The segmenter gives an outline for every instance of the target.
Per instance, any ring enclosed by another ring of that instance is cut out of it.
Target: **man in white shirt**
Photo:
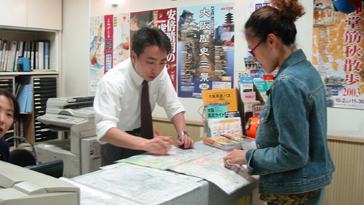
[[[184,148],[193,148],[194,141],[190,138],[186,129],[184,114],[185,110],[178,98],[165,67],[167,56],[171,49],[171,44],[169,39],[164,32],[158,29],[148,28],[140,28],[133,36],[133,41],[131,54],[130,58],[122,62],[106,73],[99,83],[97,87],[94,104],[97,138],[102,144],[101,148],[102,162],[103,166],[114,163],[117,160],[145,152],[145,151],[155,155],[162,155],[166,154],[173,144],[172,138],[167,136],[141,136],[141,98],[142,84],[144,80],[148,81],[149,89],[149,98],[152,111],[156,104],[164,108],[168,117],[173,123],[178,133],[177,145]]]

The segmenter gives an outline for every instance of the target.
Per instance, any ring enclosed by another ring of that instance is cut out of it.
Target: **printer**
[[[80,198],[80,189],[76,186],[72,184],[50,176],[12,164],[4,161],[0,161],[0,205],[4,204],[9,205],[27,204],[32,205],[50,205],[48,204],[57,205],[62,205],[66,204],[71,205],[75,205],[79,204]]]
[[[87,96],[85,97],[72,97],[50,98],[47,100],[46,114],[38,117],[37,120],[47,125],[54,131],[66,132],[68,135],[67,139],[49,142],[41,143],[35,146],[38,162],[42,163],[55,160],[56,159],[62,159],[64,162],[64,177],[70,178],[76,176],[98,170],[101,165],[100,144],[97,142],[95,126],[93,104],[94,96]]]

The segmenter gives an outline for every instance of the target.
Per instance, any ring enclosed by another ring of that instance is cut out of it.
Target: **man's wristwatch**
[[[183,135],[185,135],[189,136],[189,133],[187,131],[183,131],[178,134],[178,138]]]

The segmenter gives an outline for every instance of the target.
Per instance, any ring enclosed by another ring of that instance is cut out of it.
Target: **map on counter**
[[[197,182],[202,180],[204,179],[193,176],[187,175],[180,173],[179,173],[169,170],[154,169],[155,172],[158,172],[162,174],[176,176],[180,178],[181,178],[192,181]],[[99,168],[104,170],[107,169],[115,169],[115,168],[120,166],[124,166],[124,163],[115,163],[117,164],[113,164],[101,167]]]
[[[145,167],[137,166],[124,163],[120,163],[120,166],[116,166],[113,168],[100,170],[70,179],[76,182],[87,186],[97,190],[101,188],[105,192],[114,196],[121,197],[139,204],[160,204],[175,198],[191,191],[202,185],[202,184],[171,175],[167,175],[158,170]]]
[[[140,203],[137,203],[127,199],[119,197],[113,194],[106,193],[99,190],[94,189],[78,183],[72,180],[67,178],[61,177],[60,180],[62,180],[72,184],[80,188],[80,204],[85,205],[89,205],[110,204],[117,205],[121,204],[136,205],[140,205]]]
[[[177,165],[190,161],[206,156],[212,154],[212,152],[207,152],[194,149],[181,149],[174,146],[172,146],[172,148],[168,151],[167,155],[160,156],[156,156],[149,154],[145,154],[137,155],[124,159],[117,161],[118,162],[124,162],[148,167],[161,169],[165,170]]]
[[[236,190],[246,185],[255,180],[255,178],[248,175],[245,169],[239,166],[234,166],[234,170],[230,170],[224,167],[222,158],[226,156],[229,152],[225,151],[207,152],[194,149],[181,149],[174,147],[168,152],[168,155],[161,156],[156,156],[149,154],[136,155],[125,159],[120,160],[117,162],[124,162],[132,164],[165,170],[166,169],[192,176],[202,178],[215,184],[228,194],[232,193]],[[108,166],[114,167],[119,166],[116,164]],[[107,166],[102,169],[107,169]]]
[[[256,179],[256,178],[249,176],[244,168],[234,165],[234,169],[230,170],[224,167],[223,160],[222,158],[226,156],[228,152],[216,152],[210,155],[176,166],[172,167],[171,170],[182,173],[194,176],[203,178],[215,184],[228,194],[232,193],[236,190],[250,183]]]

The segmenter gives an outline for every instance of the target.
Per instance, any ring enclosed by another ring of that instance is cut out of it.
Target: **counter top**
[[[132,164],[120,162],[116,164],[103,167],[99,171],[93,172],[69,179],[62,178],[81,188],[81,204],[90,204],[101,201],[106,202],[112,198],[115,204],[120,204],[121,201],[129,201],[128,204],[162,204],[166,205],[185,204],[231,204],[235,202],[251,192],[258,187],[258,180],[249,181],[239,188],[229,194],[214,183],[206,180],[195,177],[190,178],[186,175],[174,172],[169,169],[165,170],[139,166]],[[201,141],[194,144],[194,149],[206,152],[214,153],[219,151],[218,149],[205,145]]]

